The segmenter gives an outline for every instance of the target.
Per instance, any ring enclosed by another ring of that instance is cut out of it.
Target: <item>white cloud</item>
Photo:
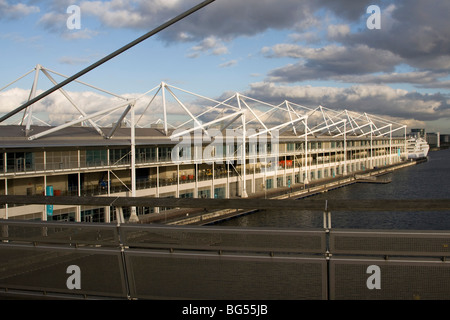
[[[55,12],[47,12],[39,19],[38,24],[42,26],[46,29],[52,32],[59,33],[63,33],[67,28],[67,20],[68,16],[64,14]]]
[[[102,2],[98,1],[90,2],[85,1],[79,6],[84,14],[93,15],[97,16],[104,25],[115,28],[135,28],[140,26],[146,22],[146,18],[142,13],[135,11],[130,10],[132,5],[133,4],[124,1],[120,1]]]
[[[105,27],[117,28],[148,29],[157,22],[162,23],[174,11],[183,6],[182,1],[176,0],[165,1],[159,0],[148,1],[146,0],[112,0],[110,1],[83,1],[80,5],[83,14],[91,15],[97,17]]]
[[[89,39],[93,38],[99,34],[100,34],[100,32],[92,30],[85,28],[85,29],[69,31],[70,30],[65,31],[62,35],[63,38],[67,40],[87,39]]]
[[[157,36],[167,42],[188,40],[193,41],[200,41],[211,36],[224,40],[229,40],[241,36],[252,36],[270,29],[280,30],[287,29],[292,29],[299,32],[320,24],[320,19],[315,16],[316,5],[313,0],[304,1],[292,0],[283,0],[275,4],[271,1],[249,0],[243,1],[235,0],[213,2],[187,18],[175,24]],[[78,1],[82,14],[96,18],[104,27],[113,28],[126,28],[140,30],[150,30],[178,15],[200,2],[193,0],[119,0],[87,1]],[[54,16],[59,12],[55,4],[49,14]],[[67,5],[68,1],[64,0],[64,5],[60,4],[58,8]],[[47,21],[47,26],[50,30],[51,21]]]
[[[450,89],[450,81],[441,80],[441,78],[445,78],[449,75],[445,72],[441,73],[437,73],[430,71],[413,71],[411,72],[378,74],[352,75],[333,76],[331,79],[338,81],[350,83],[369,84],[385,84],[402,83],[413,84],[418,87],[425,88],[439,88]]]
[[[297,42],[316,43],[320,42],[321,39],[318,33],[314,31],[308,31],[310,32],[294,33],[289,35],[289,37],[292,41]]]
[[[57,91],[32,105],[34,115],[39,114],[45,114],[46,118],[40,120],[47,121],[51,121],[52,124],[61,124],[68,120],[73,120],[81,115],[75,108],[61,93]],[[87,113],[98,111],[106,107],[112,106],[121,102],[118,98],[105,96],[91,91],[79,92],[70,92],[69,90],[68,94],[75,102],[77,106]],[[30,90],[17,88],[13,88],[0,93],[0,112],[5,113],[9,112],[20,106],[29,99]],[[44,92],[39,90],[35,93],[38,95]],[[22,116],[23,111],[20,116]]]
[[[37,36],[27,37],[22,35],[18,33],[13,32],[13,33],[0,34],[0,39],[4,39],[9,40],[15,43],[25,44],[27,45],[31,45],[35,47],[40,45],[39,42],[42,38],[41,36]]]
[[[327,33],[329,38],[332,39],[340,38],[345,36],[349,34],[350,33],[350,29],[349,25],[345,24],[341,24],[339,25],[329,25],[327,28]]]
[[[102,94],[92,91],[71,91],[65,90],[77,107],[84,111],[87,115],[116,106],[125,105],[111,114],[97,117],[92,119],[102,126],[108,126],[115,122],[124,111],[126,107],[126,101],[113,96]],[[80,118],[81,114],[64,95],[57,91],[32,105],[33,115],[39,118],[39,119],[52,125],[58,125]],[[131,93],[120,95],[130,101],[140,97],[135,106],[136,120],[140,118],[141,114],[145,112],[138,125],[147,126],[152,122],[163,118],[163,106],[161,94],[153,99],[154,92],[142,97],[142,93]],[[12,111],[19,107],[29,99],[30,90],[17,88],[14,88],[0,92],[0,114],[4,114]],[[168,117],[168,122],[174,125],[182,123],[190,118],[184,109],[168,94],[166,94],[166,105]],[[180,93],[175,91],[175,93],[192,114],[198,115],[205,110],[205,103],[192,98],[190,100],[185,97],[180,97]],[[22,117],[23,111],[8,119],[8,123],[18,123]],[[36,95],[43,93],[43,90],[37,90]],[[147,107],[151,101],[150,109]],[[211,106],[211,101],[206,104]],[[128,120],[130,116],[128,113]]]
[[[31,14],[40,12],[40,11],[39,7],[35,6],[31,6],[21,3],[14,4],[10,4],[7,0],[0,0],[0,21],[3,17],[3,19],[19,19]]]
[[[236,60],[231,60],[229,61],[228,61],[219,65],[219,67],[223,68],[230,67],[237,65],[238,61]]]
[[[270,58],[287,57],[298,59],[298,62],[269,71],[269,81],[286,82],[284,83],[310,80],[326,80],[347,75],[360,75],[381,72],[393,72],[397,64],[401,63],[401,59],[389,51],[380,49],[371,48],[365,45],[349,46],[328,45],[322,48],[311,48],[293,44],[277,44],[270,48],[264,48],[262,52],[265,56]]]
[[[81,65],[91,63],[94,57],[95,56],[79,57],[63,56],[57,61],[62,64],[73,65]]]
[[[421,121],[427,121],[447,118],[450,119],[449,99],[446,95],[440,94],[424,94],[397,89],[382,85],[356,85],[345,88],[331,87],[295,86],[283,86],[268,82],[253,83],[249,91],[245,95],[264,101],[275,103],[279,103],[286,99],[295,103],[310,107],[314,107],[321,105],[334,109],[346,109],[361,112],[366,112],[379,115]]]
[[[38,24],[48,30],[48,31],[60,34],[63,39],[67,40],[90,39],[100,34],[100,32],[86,28],[70,30],[67,27],[67,20],[70,16],[64,12],[63,13],[51,11],[45,14],[39,19]]]
[[[0,112],[5,113],[9,112],[10,111],[19,106],[27,100],[30,92],[31,91],[27,90],[16,88],[11,89],[6,91],[0,92]]]
[[[206,53],[204,52],[214,55],[222,55],[227,54],[229,53],[228,49],[224,44],[224,43],[217,38],[213,36],[210,36],[201,41],[199,44],[191,48],[191,53],[187,56],[191,58],[196,58],[200,56],[201,53]]]

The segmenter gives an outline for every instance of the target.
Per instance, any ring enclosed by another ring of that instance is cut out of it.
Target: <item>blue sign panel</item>
[[[49,196],[53,196],[53,186],[47,186],[46,189],[46,195]],[[47,205],[47,214],[48,216],[52,216],[53,214],[53,205]]]

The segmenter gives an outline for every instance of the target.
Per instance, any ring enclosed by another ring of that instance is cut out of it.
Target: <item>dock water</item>
[[[397,170],[415,165],[420,162],[412,161],[408,161],[402,163],[381,168],[375,168],[366,172],[359,172],[353,175],[344,176],[315,182],[307,185],[297,184],[290,188],[286,187],[281,187],[270,190],[266,192],[261,192],[252,195],[248,198],[288,199],[301,199],[306,198],[357,183],[365,183],[386,184],[392,181],[389,174]],[[206,208],[202,210],[185,210],[186,212],[179,214],[172,213],[160,214],[160,219],[154,217],[152,223],[162,223],[170,225],[208,225],[245,215],[254,213],[258,210],[240,209],[208,210]]]

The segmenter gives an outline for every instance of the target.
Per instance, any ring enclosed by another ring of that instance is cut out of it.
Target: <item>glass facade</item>
[[[44,149],[5,152],[0,155],[0,194],[18,195],[41,194],[45,184],[52,185],[59,195],[91,195],[124,194],[129,195],[132,187],[130,170],[131,158],[131,147],[99,148],[49,148]],[[246,176],[246,190],[248,194],[260,191],[287,187],[289,183],[293,185],[315,180],[325,179],[390,164],[389,155],[392,154],[392,163],[399,163],[404,149],[404,140],[400,139],[373,141],[371,148],[370,140],[358,140],[347,141],[347,151],[345,155],[343,140],[308,141],[308,156],[306,157],[304,141],[282,142],[278,148],[273,145],[247,144],[247,153]],[[177,150],[179,157],[185,162],[177,164],[172,161],[172,146],[163,145],[157,146],[136,146],[136,189],[140,196],[170,196],[184,198],[222,198],[240,196],[242,189],[243,166],[240,158],[235,155],[233,161],[212,164],[207,161],[195,162],[192,156],[197,152],[205,152],[203,148],[183,148]],[[106,209],[96,209],[82,210],[78,219],[99,222],[105,221]],[[52,218],[72,222],[75,218],[75,210],[56,211]],[[278,159],[260,156],[264,150],[280,150]],[[22,217],[39,217],[40,213],[23,211]],[[138,214],[146,214],[152,212],[154,208],[138,209]],[[110,218],[115,217],[115,212],[110,212]],[[14,173],[21,173],[21,177],[16,177]],[[271,171],[265,171],[270,167]],[[274,160],[277,165],[273,166]]]

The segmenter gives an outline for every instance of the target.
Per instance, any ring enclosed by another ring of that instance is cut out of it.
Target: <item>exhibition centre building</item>
[[[103,196],[168,197],[183,198],[221,198],[248,197],[271,189],[304,185],[320,180],[354,174],[377,167],[387,166],[407,160],[406,149],[406,126],[377,116],[345,110],[333,110],[320,106],[311,109],[288,101],[272,104],[236,93],[221,101],[210,99],[167,84],[162,83],[146,93],[133,99],[116,97],[117,104],[111,104],[87,115],[66,91],[60,91],[80,113],[74,119],[61,124],[36,124],[37,115],[29,106],[18,123],[0,124],[0,195]],[[23,205],[3,205],[0,209],[0,218],[13,219],[111,222],[118,219],[114,207]],[[168,208],[138,207],[136,212],[137,216],[159,212]],[[37,71],[51,72],[39,66]]]

